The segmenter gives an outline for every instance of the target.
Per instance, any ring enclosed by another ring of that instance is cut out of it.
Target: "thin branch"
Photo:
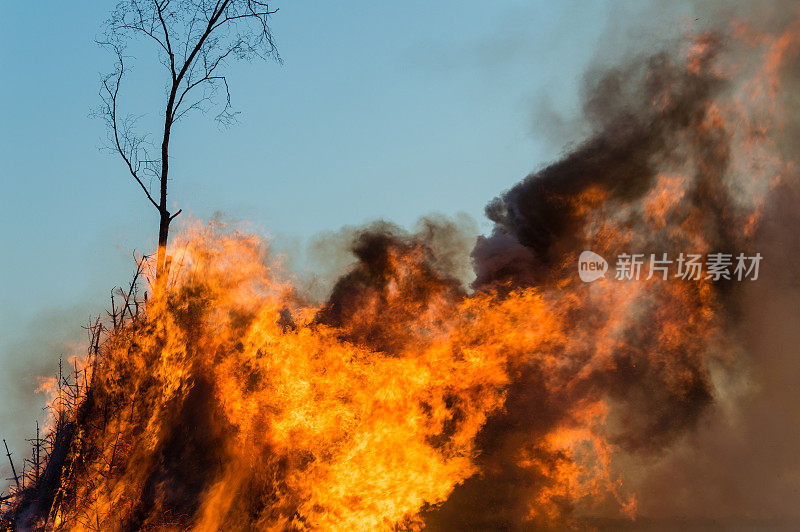
[[[108,116],[113,134],[115,146],[117,151],[125,163],[131,175],[141,187],[150,203],[158,209],[158,205],[155,201],[139,176],[137,171],[139,164],[135,169],[131,157],[127,154],[120,137],[120,130],[117,113],[117,108],[118,96],[124,71],[124,59],[121,51],[117,46],[112,45],[117,55],[119,67],[114,75],[112,74],[103,80],[103,85],[109,96],[110,102],[106,102]],[[114,79],[112,88],[109,84],[110,79]]]
[[[168,28],[164,16],[164,10],[169,6],[169,0],[168,0],[160,4],[157,0],[153,0],[155,5],[164,35],[166,44],[165,49],[167,51],[170,62],[170,67],[173,83],[176,78],[175,61],[170,41]]]

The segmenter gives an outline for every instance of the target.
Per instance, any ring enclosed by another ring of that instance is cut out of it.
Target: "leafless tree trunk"
[[[181,212],[170,213],[167,201],[170,164],[169,157],[170,140],[175,124],[191,110],[205,110],[220,89],[224,90],[224,106],[215,118],[223,124],[230,124],[236,119],[231,107],[227,78],[219,70],[231,60],[273,57],[280,62],[268,23],[269,17],[277,11],[269,8],[268,3],[255,0],[120,0],[107,23],[105,38],[98,42],[114,51],[117,60],[116,69],[104,78],[101,91],[102,105],[99,112],[107,122],[112,149],[121,156],[129,172],[159,214],[159,224],[156,274],[158,278],[165,278],[169,268],[166,248],[168,241],[170,224]],[[135,131],[136,119],[133,114],[122,116],[119,111],[120,88],[125,71],[125,48],[129,41],[140,37],[155,44],[159,60],[168,72],[166,100],[159,156],[154,158],[149,154],[154,151],[147,141],[148,134]],[[147,182],[158,181],[158,193],[152,194]]]

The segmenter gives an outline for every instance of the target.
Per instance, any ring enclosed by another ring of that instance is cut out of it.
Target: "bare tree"
[[[215,118],[223,124],[230,124],[236,117],[232,111],[228,81],[222,70],[229,61],[255,58],[280,60],[268,22],[277,9],[270,9],[268,3],[255,0],[120,0],[106,24],[104,37],[97,42],[110,49],[116,56],[116,68],[103,79],[101,90],[102,105],[100,111],[108,125],[111,148],[120,155],[131,175],[159,215],[158,251],[156,273],[158,278],[166,277],[169,267],[166,252],[170,224],[181,212],[170,213],[167,207],[170,141],[174,125],[188,113],[195,110],[206,111],[216,95],[221,94],[221,109]],[[137,116],[120,112],[120,90],[129,58],[125,53],[127,44],[136,39],[143,39],[154,46],[159,61],[166,69],[166,84],[163,129],[157,132],[161,140],[160,151],[149,143],[149,133],[137,131]],[[154,180],[158,187],[156,193],[150,189]]]

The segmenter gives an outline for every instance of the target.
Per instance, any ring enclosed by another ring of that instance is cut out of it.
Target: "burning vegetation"
[[[718,376],[734,370],[743,354],[737,337],[739,287],[732,281],[661,279],[583,284],[574,270],[579,252],[589,248],[608,258],[623,252],[671,253],[754,252],[762,217],[777,195],[796,197],[798,175],[782,138],[795,127],[783,78],[797,68],[800,34],[794,22],[774,34],[740,23],[728,34],[700,34],[676,53],[656,54],[592,78],[584,112],[595,133],[563,159],[531,175],[486,207],[495,228],[470,251],[476,277],[469,288],[457,279],[446,241],[454,227],[440,221],[413,235],[379,223],[355,233],[351,248],[358,262],[334,286],[326,302],[307,301],[257,237],[215,224],[187,228],[172,244],[169,281],[155,285],[146,261],[128,291],[121,292],[109,319],[92,327],[89,353],[48,385],[52,399],[46,436],[34,439],[35,456],[3,502],[3,520],[8,530],[431,530],[580,528],[590,516],[637,517],[637,497],[625,483],[620,457],[657,455],[691,432],[722,393]]]

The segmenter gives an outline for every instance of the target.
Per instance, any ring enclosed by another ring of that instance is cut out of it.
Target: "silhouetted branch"
[[[13,460],[12,460],[10,451],[7,444],[5,439],[3,439],[3,443],[4,443],[7,454],[8,459],[12,470],[13,478],[18,489],[20,488],[20,483],[19,478],[17,475]]]
[[[158,205],[143,182],[141,176],[142,169],[147,167],[152,161],[146,158],[141,159],[139,154],[146,153],[143,146],[144,138],[138,137],[132,133],[133,121],[130,117],[121,122],[118,116],[118,100],[121,84],[125,71],[124,60],[122,50],[119,46],[107,43],[102,43],[112,47],[118,58],[117,69],[103,79],[102,83],[105,93],[101,92],[101,97],[103,104],[101,111],[112,133],[114,147],[126,165],[131,175],[140,186],[151,204],[158,209]]]

